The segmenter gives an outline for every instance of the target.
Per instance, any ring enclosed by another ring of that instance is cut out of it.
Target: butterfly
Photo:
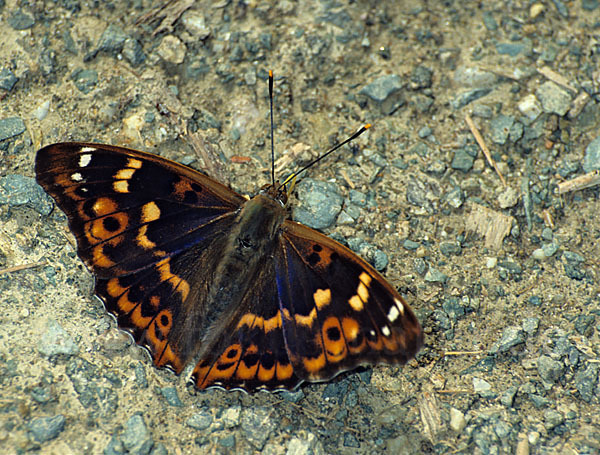
[[[70,228],[76,237],[78,254],[96,277],[95,293],[102,299],[107,310],[116,316],[119,327],[129,332],[138,344],[147,348],[156,366],[169,368],[180,374],[188,364],[195,365],[190,377],[198,389],[213,387],[248,391],[294,389],[303,382],[325,381],[362,365],[403,364],[415,356],[423,343],[422,329],[415,315],[403,298],[373,267],[343,245],[310,228],[289,219],[287,207],[289,185],[276,183],[263,187],[253,199],[246,198],[217,181],[193,169],[153,154],[109,145],[71,142],[48,145],[36,153],[36,179],[67,216]]]

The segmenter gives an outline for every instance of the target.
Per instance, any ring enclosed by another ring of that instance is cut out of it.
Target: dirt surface
[[[171,453],[267,453],[271,454],[368,453],[599,453],[600,292],[598,270],[600,231],[598,187],[557,195],[556,184],[600,167],[600,152],[585,148],[599,135],[600,6],[597,1],[396,2],[294,1],[264,2],[175,2],[168,10],[154,11],[162,3],[143,0],[104,2],[22,2],[0,1],[0,247],[0,452],[5,453]],[[367,259],[387,257],[386,278],[405,293],[426,332],[426,346],[407,367],[383,366],[345,374],[326,384],[308,384],[291,394],[194,391],[172,373],[155,369],[146,354],[121,332],[93,294],[94,279],[77,256],[64,214],[50,206],[32,180],[36,150],[46,144],[73,140],[101,142],[150,151],[212,173],[243,194],[252,195],[271,178],[266,72],[275,70],[275,155],[289,157],[285,175],[368,122],[375,126],[351,145],[309,171],[307,177],[333,183],[345,200],[343,216],[324,232],[358,247]],[[488,164],[464,118],[471,115],[502,177]],[[10,118],[18,133],[5,133]]]

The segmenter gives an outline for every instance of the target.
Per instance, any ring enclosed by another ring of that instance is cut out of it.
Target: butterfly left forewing
[[[98,276],[105,277],[130,273],[157,262],[212,235],[220,219],[229,215],[243,203],[244,198],[217,182],[189,168],[151,154],[107,145],[79,143],[61,143],[45,147],[38,152],[36,159],[36,179],[55,200],[68,217],[69,225],[77,240],[79,255]]]
[[[246,199],[212,179],[189,168],[151,154],[108,145],[80,143],[61,143],[45,147],[38,152],[36,159],[36,175],[38,181],[67,215],[70,227],[77,240],[78,253],[96,277],[96,293],[104,302],[107,309],[116,316],[120,327],[131,332],[137,343],[148,348],[157,367],[169,366],[179,373],[199,343],[199,336],[193,330],[206,304],[202,299],[203,291],[212,280],[223,242],[235,218],[235,211]]]
[[[423,342],[423,334],[419,323],[410,307],[385,279],[368,264],[349,250],[331,239],[307,227],[287,220],[283,226],[281,255],[276,257],[276,271],[282,317],[283,331],[289,356],[296,375],[305,380],[312,381],[328,380],[338,374],[361,365],[384,363],[403,364],[416,355]]]

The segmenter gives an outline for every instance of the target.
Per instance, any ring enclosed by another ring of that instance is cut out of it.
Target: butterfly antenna
[[[281,184],[279,188],[283,187],[287,184],[293,179],[297,178],[299,174],[303,173],[303,172],[323,159],[346,144],[352,141],[358,137],[373,125],[369,124],[366,124],[358,130],[344,141],[336,145],[325,153],[312,161],[298,171],[297,171],[292,174]]]
[[[272,177],[272,184],[275,185],[275,165],[274,160],[275,162],[274,155],[274,125],[273,102],[273,71],[269,69],[269,89],[270,111],[270,118],[271,152],[271,157],[272,167],[271,171]]]

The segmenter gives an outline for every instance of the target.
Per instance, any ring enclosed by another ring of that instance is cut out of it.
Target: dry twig
[[[482,151],[486,158],[488,162],[494,169],[497,174],[501,180],[504,186],[508,186],[495,161],[492,157],[489,150],[482,137],[480,133],[469,114],[465,114],[465,120]]]
[[[32,263],[23,264],[6,268],[4,269],[0,269],[0,275],[14,272],[28,269],[40,267],[46,265],[47,261],[43,260],[45,261],[41,261]]]
[[[538,72],[548,79],[565,88],[573,92],[573,93],[577,93],[578,90],[570,84],[568,80],[565,77],[546,66],[537,69]]]
[[[567,181],[561,182],[557,184],[558,188],[557,190],[558,194],[564,194],[564,193],[576,191],[592,187],[600,184],[600,170],[594,170],[585,174],[572,179]]]

